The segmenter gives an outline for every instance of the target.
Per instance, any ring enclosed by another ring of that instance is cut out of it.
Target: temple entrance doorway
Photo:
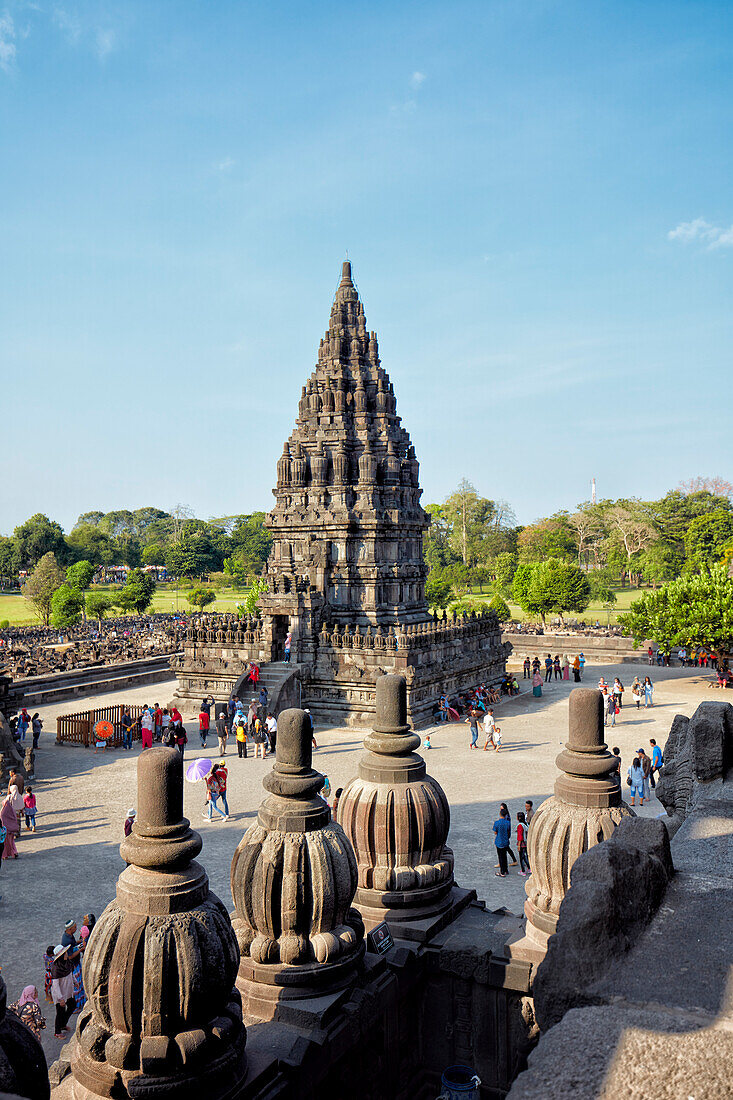
[[[271,661],[284,661],[285,640],[289,629],[289,615],[273,615],[272,634],[272,640]]]

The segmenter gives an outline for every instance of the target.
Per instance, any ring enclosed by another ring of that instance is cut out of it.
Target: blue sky
[[[509,499],[522,523],[586,499],[594,475],[600,496],[656,496],[695,474],[733,477],[731,390],[733,223],[733,5],[726,2],[399,2],[223,2],[7,3],[0,2],[0,357],[5,415],[0,477],[0,532],[41,510],[69,527],[83,510],[185,503],[203,517],[269,508],[278,454],[295,418],[300,387],[312,369],[346,250],[419,458],[425,502],[442,499],[464,475],[485,495]]]

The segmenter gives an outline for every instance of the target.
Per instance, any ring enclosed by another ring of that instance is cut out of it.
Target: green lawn
[[[614,588],[617,600],[610,615],[610,624],[618,624],[618,614],[628,610],[632,601],[638,598],[644,590],[636,588],[626,587],[622,588]],[[598,621],[604,626],[607,621],[607,612],[600,603],[591,602],[583,614],[567,613],[564,618],[569,619],[576,618],[587,623]],[[507,601],[513,619],[517,621],[536,621],[538,617],[525,614],[519,606]],[[477,587],[471,590],[471,595],[489,602],[491,596],[487,591],[481,592]]]
[[[25,625],[39,622],[33,605],[20,595],[0,593],[0,622],[7,619],[11,625]],[[166,612],[178,610],[185,611],[192,611],[187,601],[185,590],[179,589],[177,599],[175,586],[160,585],[155,594],[151,610]],[[235,612],[237,604],[243,602],[247,590],[226,590],[218,593],[216,601],[204,610],[208,611]],[[101,586],[98,591],[109,591],[105,586]]]

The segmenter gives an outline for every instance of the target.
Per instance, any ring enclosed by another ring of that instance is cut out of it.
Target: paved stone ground
[[[0,964],[12,1000],[28,982],[43,990],[43,950],[59,941],[68,916],[80,921],[89,910],[98,916],[114,895],[116,879],[123,868],[118,849],[127,808],[136,804],[135,766],[140,744],[129,753],[119,749],[95,756],[91,749],[55,745],[55,717],[97,705],[165,701],[173,695],[174,680],[163,684],[46,707],[41,713],[45,726],[37,759],[38,832],[22,834],[19,860],[3,863],[0,875]],[[567,736],[567,698],[573,682],[558,681],[545,686],[542,700],[535,700],[522,681],[523,694],[496,707],[505,747],[499,752],[469,751],[468,725],[455,723],[432,730],[432,749],[425,753],[430,772],[442,783],[452,807],[451,846],[455,853],[457,882],[474,887],[491,908],[504,906],[519,914],[523,908],[525,880],[513,868],[507,880],[495,878],[491,826],[502,800],[507,802],[513,817],[529,797],[537,805],[551,793],[556,775],[555,758]],[[207,823],[200,818],[204,802],[202,784],[185,784],[185,812],[204,837],[202,859],[214,890],[230,908],[229,872],[232,855],[241,835],[254,818],[262,795],[261,780],[272,760],[239,759],[228,751],[230,821]],[[703,670],[654,669],[651,676],[656,685],[655,706],[648,710],[623,707],[617,727],[609,733],[609,745],[619,745],[625,766],[639,745],[647,747],[652,735],[663,746],[675,713],[692,714],[699,701],[718,698]],[[334,792],[354,775],[361,746],[360,733],[346,729],[316,730],[318,746],[313,765],[328,775]],[[637,671],[643,677],[645,666],[586,666],[585,686],[619,672],[627,686]],[[47,1026],[44,1043],[50,1061],[61,1046],[53,1037],[53,1009],[46,1005]],[[190,727],[186,759],[216,754],[200,750],[197,732]],[[637,812],[654,817],[664,811],[654,797]]]

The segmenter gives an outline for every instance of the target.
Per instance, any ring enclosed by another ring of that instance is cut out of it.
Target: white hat
[[[136,811],[134,808],[130,808],[127,812],[127,816],[128,818],[137,816],[136,815]]]
[[[57,958],[68,950],[69,945],[58,944],[54,949],[53,954],[54,959]]]
[[[71,928],[76,922],[73,919],[69,919],[65,924],[65,929],[67,930]]]

